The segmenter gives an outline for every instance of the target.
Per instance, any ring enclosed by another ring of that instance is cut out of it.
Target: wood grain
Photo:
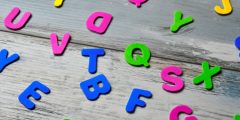
[[[222,73],[214,78],[214,90],[209,92],[204,90],[202,85],[194,86],[191,82],[193,77],[201,72],[200,65],[191,64],[158,58],[153,57],[151,60],[151,68],[147,69],[142,67],[133,67],[127,64],[123,57],[123,52],[119,51],[111,50],[106,49],[106,55],[99,58],[98,65],[98,74],[102,73],[106,75],[112,86],[112,91],[107,95],[101,96],[97,101],[91,102],[86,99],[79,86],[80,82],[95,76],[89,74],[87,70],[88,64],[88,58],[81,56],[80,52],[82,48],[89,48],[90,46],[75,44],[71,43],[63,56],[53,56],[50,45],[49,39],[46,39],[5,32],[0,32],[0,48],[5,48],[9,50],[11,54],[15,52],[20,54],[20,60],[7,67],[0,75],[0,118],[10,120],[62,120],[65,115],[75,120],[91,120],[95,119],[102,120],[160,120],[158,119],[167,120],[171,108],[179,104],[185,104],[192,107],[196,116],[201,120],[232,120],[235,112],[239,112],[240,107],[239,103],[240,97],[239,93],[240,89],[239,85],[240,81],[240,76],[239,72],[232,71],[224,69]],[[171,94],[166,92],[161,89],[163,83],[159,76],[162,69],[169,65],[176,65],[181,66],[184,71],[183,78],[186,84],[185,88],[181,93],[175,94]],[[30,112],[20,104],[17,98],[20,93],[34,80],[38,80],[49,87],[52,92],[48,95],[41,94],[43,99],[36,102],[36,109]],[[133,88],[139,88],[149,90],[153,93],[153,99],[144,99],[147,103],[147,108],[138,108],[134,114],[130,114],[126,113],[125,108],[127,102],[130,94]]]
[[[214,7],[217,5],[222,5],[221,0],[173,0],[149,0],[140,10],[126,0],[116,0],[118,1],[106,0],[102,1],[96,0],[71,0],[65,1],[63,6],[59,9],[53,6],[54,0],[43,1],[29,0],[1,0],[0,15],[0,19],[2,20],[14,6],[20,7],[24,13],[24,11],[31,11],[33,15],[32,19],[22,31],[14,31],[17,33],[46,38],[49,38],[50,33],[57,32],[61,35],[68,31],[72,34],[72,43],[78,43],[86,45],[102,47],[122,51],[126,48],[128,44],[135,42],[139,42],[147,44],[152,49],[153,56],[192,63],[200,63],[204,60],[208,60],[213,64],[218,64],[225,68],[233,70],[240,70],[239,57],[239,50],[237,50],[233,44],[234,40],[240,34],[239,13],[239,9],[240,5],[238,0],[231,0],[234,10],[232,14],[228,16],[221,16],[214,12]],[[103,11],[111,13],[114,17],[114,20],[105,35],[98,35],[87,30],[85,26],[85,22],[90,14],[95,11]],[[176,34],[170,33],[169,26],[171,25],[173,13],[177,8],[183,11],[185,16],[192,15],[195,21],[195,22],[183,28]],[[0,25],[0,30],[7,31],[2,22]]]

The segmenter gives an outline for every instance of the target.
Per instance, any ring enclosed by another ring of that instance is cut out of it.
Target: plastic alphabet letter
[[[240,115],[239,114],[235,114],[234,116],[234,120],[240,120]]]
[[[178,10],[176,11],[175,11],[174,15],[174,19],[173,23],[170,28],[172,32],[176,33],[180,28],[184,26],[193,22],[194,21],[192,17],[193,16],[189,16],[185,18],[183,18],[183,14],[182,11]]]
[[[134,88],[136,89],[133,89],[133,90],[130,97],[126,107],[126,111],[129,113],[134,113],[136,108],[136,106],[145,107],[146,105],[146,103],[142,100],[138,99],[141,97],[151,98],[152,97],[152,93],[151,92],[146,90],[138,89]]]
[[[89,73],[93,74],[96,73],[97,69],[97,60],[98,56],[104,56],[105,54],[105,52],[103,48],[99,48],[95,49],[82,49],[82,56],[89,56],[89,65],[88,69]]]
[[[215,9],[215,12],[221,15],[226,15],[231,14],[233,9],[232,10],[232,6],[230,0],[222,0],[223,6],[223,8],[222,8],[219,6],[215,6],[214,11]]]
[[[54,4],[55,8],[56,6],[57,8],[62,6],[64,1],[65,0],[55,0]]]
[[[66,117],[64,117],[64,120],[72,120],[70,118]]]
[[[14,30],[18,30],[24,27],[28,21],[29,21],[31,17],[31,13],[29,12],[25,12],[23,16],[19,21],[19,22],[15,24],[13,22],[15,18],[16,20],[16,18],[19,14],[20,13],[20,9],[18,7],[14,7],[16,8],[13,8],[9,14],[7,16],[4,21],[5,26],[10,29]]]
[[[176,66],[169,66],[165,68],[164,68],[161,73],[161,76],[164,81],[169,83],[173,85],[165,84],[163,84],[162,88],[167,91],[170,92],[177,92],[181,91],[184,87],[184,83],[182,79],[178,77],[174,77],[169,74],[174,74],[178,76],[180,76],[184,73],[183,72],[180,67]]]
[[[86,24],[87,28],[91,31],[96,33],[103,34],[105,33],[112,20],[112,18],[113,18],[111,14],[103,12],[95,12],[93,13],[89,16],[87,21]],[[101,24],[98,26],[95,25],[95,22],[100,18],[102,18]]]
[[[80,83],[80,86],[83,92],[87,98],[88,100],[93,101],[98,99],[101,94],[108,94],[111,90],[111,86],[106,77],[102,74],[99,75],[95,77]],[[103,86],[99,86],[100,82]],[[95,90],[91,90],[92,87]]]
[[[52,50],[55,56],[56,55],[62,55],[71,38],[70,34],[69,33],[65,33],[60,46],[58,44],[58,38],[56,33],[52,33],[50,36],[52,48]]]
[[[196,85],[203,83],[204,83],[204,88],[208,90],[212,90],[213,88],[212,76],[213,76],[220,72],[221,71],[221,67],[219,66],[214,66],[214,67],[210,69],[209,63],[207,61],[203,61],[205,62],[202,62],[202,68],[203,72],[199,75],[193,78],[193,83]]]
[[[32,84],[20,94],[18,98],[21,103],[28,109],[31,110],[35,109],[35,105],[30,99],[29,101],[29,97],[33,96],[32,97],[36,100],[40,100],[41,99],[41,95],[40,94],[36,92],[36,90],[40,90],[42,92],[46,94],[49,94],[50,93],[50,89],[48,87],[41,83],[37,81],[33,81],[35,82],[32,82]]]
[[[129,45],[128,46],[125,50],[125,60],[126,60],[128,64],[135,66],[143,66],[148,67],[150,66],[149,62],[151,55],[150,49],[147,46],[143,44],[138,43],[134,43]],[[135,50],[139,50],[138,49],[142,52],[142,55],[137,54],[135,59],[133,58],[133,54]]]
[[[240,51],[240,36],[238,36],[235,41],[235,43],[236,49],[237,47]],[[240,57],[240,54],[239,55]]]
[[[20,59],[18,58],[20,58],[18,54],[14,54],[9,57],[8,56],[8,51],[6,49],[2,49],[0,52],[0,74],[4,69],[5,67],[14,62],[18,60]]]
[[[191,115],[192,116],[189,116],[185,117],[185,120],[199,120],[195,117],[197,116],[192,115],[191,114],[193,113],[192,109],[188,106],[184,105],[179,105],[175,107],[174,107],[170,113],[170,117],[169,120],[179,120],[179,117],[180,113],[184,113],[188,115]]]
[[[148,1],[149,0],[129,0],[129,3],[130,1],[133,5],[134,4],[139,8],[140,8],[142,4]]]

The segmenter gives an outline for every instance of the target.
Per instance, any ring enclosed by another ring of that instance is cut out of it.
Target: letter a
[[[108,13],[102,12],[96,12],[92,14],[88,17],[88,19],[86,23],[87,28],[91,31],[96,33],[103,34],[105,33],[112,20],[112,15]],[[102,18],[101,24],[98,26],[95,25],[95,22],[100,18]]]

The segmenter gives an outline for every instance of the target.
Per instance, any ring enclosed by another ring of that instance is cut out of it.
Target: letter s
[[[178,76],[180,76],[184,73],[183,72],[180,67],[176,66],[169,66],[165,68],[164,68],[160,74],[161,77],[164,81],[169,83],[170,84],[164,83],[162,87],[165,91],[172,92],[177,92],[181,91],[184,87],[184,82],[181,78],[172,76],[169,74],[174,74]]]

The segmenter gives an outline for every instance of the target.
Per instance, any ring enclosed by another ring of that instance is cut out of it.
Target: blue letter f
[[[141,95],[143,97],[150,98],[152,97],[152,93],[150,91],[139,89],[133,89],[133,90],[132,92],[129,100],[126,107],[126,111],[129,113],[133,113],[135,111],[136,107],[136,106],[145,107],[146,105],[146,103],[142,100],[140,100]]]

